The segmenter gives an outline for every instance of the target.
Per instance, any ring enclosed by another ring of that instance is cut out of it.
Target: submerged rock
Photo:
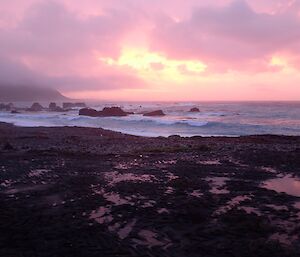
[[[143,114],[143,116],[165,116],[165,113],[161,110],[156,110],[158,111],[154,111],[147,113]]]

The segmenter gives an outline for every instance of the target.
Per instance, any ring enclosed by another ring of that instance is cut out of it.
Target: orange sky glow
[[[296,0],[292,1],[271,0],[265,1],[228,0],[210,1],[162,1],[154,0],[151,4],[145,1],[130,0],[120,1],[66,1],[13,0],[0,4],[0,53],[3,82],[13,84],[26,82],[56,88],[67,96],[78,99],[120,100],[141,101],[205,101],[224,100],[228,101],[257,100],[300,100],[300,16],[300,2]],[[14,74],[14,81],[9,77],[9,73]]]

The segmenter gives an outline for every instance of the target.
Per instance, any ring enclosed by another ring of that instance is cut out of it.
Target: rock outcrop
[[[79,115],[95,117],[113,117],[111,116],[119,117],[126,116],[129,114],[121,109],[122,108],[116,107],[104,107],[102,111],[98,111],[94,109],[90,108],[84,108],[79,110]]]
[[[59,106],[54,102],[51,102],[49,105],[49,110],[55,112],[61,112],[66,111],[64,109]]]
[[[143,114],[143,116],[165,116],[165,113],[161,110],[155,110],[157,111],[153,111],[148,113]]]
[[[37,111],[42,111],[43,110],[43,106],[36,102],[32,104],[32,105],[28,110],[28,111],[39,112]]]
[[[55,102],[51,102],[49,105],[49,110],[53,111],[57,108],[57,104]]]
[[[200,112],[199,108],[193,107],[195,108],[191,108],[189,112]]]
[[[15,106],[11,103],[7,104],[1,103],[0,106],[0,110],[4,110],[9,111],[13,109],[14,107]]]

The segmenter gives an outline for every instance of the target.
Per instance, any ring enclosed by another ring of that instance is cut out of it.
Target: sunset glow
[[[13,0],[0,5],[0,24],[0,75],[2,82],[10,84],[29,83],[56,88],[68,96],[78,98],[138,100],[223,100],[299,100],[300,91],[299,82],[300,57],[299,53],[300,31],[299,5],[297,1],[270,0],[265,2],[240,0],[200,1],[191,0],[187,2],[166,0],[162,2],[155,0],[150,2],[130,0],[122,1],[62,1]],[[265,94],[266,87],[269,93]]]
[[[162,55],[154,52],[150,52],[148,49],[136,48],[123,48],[121,54],[117,60],[110,58],[99,58],[99,60],[110,66],[128,67],[129,68],[136,72],[137,76],[149,82],[153,82],[160,83],[164,82],[183,83],[187,81],[191,76],[200,75],[205,71],[207,66],[199,61],[195,60],[179,60],[169,59]]]

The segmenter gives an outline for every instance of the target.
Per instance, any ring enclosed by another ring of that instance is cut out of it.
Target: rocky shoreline
[[[277,136],[215,137],[201,137],[183,138],[178,136],[151,138],[137,137],[101,129],[73,127],[47,128],[43,127],[31,128],[18,127],[0,122],[0,256],[52,256],[196,256],[214,257],[251,256],[300,256],[300,181],[300,137]]]

